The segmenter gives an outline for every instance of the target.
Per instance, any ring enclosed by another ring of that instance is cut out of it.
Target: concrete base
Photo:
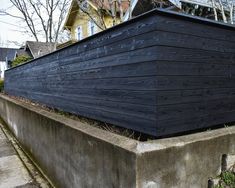
[[[10,128],[25,148],[55,185],[56,187],[71,188],[87,188],[91,187],[104,188],[171,188],[175,187],[184,188],[188,187],[193,188],[198,188],[207,187],[209,177],[215,177],[221,172],[221,159],[224,154],[235,155],[235,127],[226,128],[184,136],[144,142],[141,142],[117,135],[91,126],[81,122],[75,121],[70,119],[9,98],[5,96],[0,96],[0,113],[2,118],[6,121]]]

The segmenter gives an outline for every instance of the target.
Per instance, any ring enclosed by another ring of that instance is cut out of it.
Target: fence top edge
[[[117,25],[100,32],[93,35],[89,37],[83,39],[73,44],[68,46],[39,57],[27,62],[11,68],[5,71],[6,72],[7,72],[30,63],[42,58],[46,57],[64,50],[71,47],[85,42],[93,39],[97,37],[98,36],[103,35],[106,33],[111,32],[116,29],[122,27],[124,27],[134,22],[138,22],[140,20],[144,18],[150,17],[154,15],[158,15],[162,16],[171,17],[181,20],[185,20],[191,22],[207,25],[212,26],[216,28],[221,28],[229,30],[235,31],[235,25],[220,22],[200,17],[185,14],[176,12],[173,11],[156,8],[143,14],[136,17],[130,20]]]

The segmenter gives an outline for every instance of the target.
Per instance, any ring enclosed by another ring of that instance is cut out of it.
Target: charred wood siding
[[[6,71],[5,78],[5,91],[12,95],[25,97],[56,108],[142,132],[156,136],[162,136],[211,126],[228,122],[235,121],[235,28],[225,25],[166,12],[156,10],[142,16],[84,40],[71,46],[37,59],[28,63]]]

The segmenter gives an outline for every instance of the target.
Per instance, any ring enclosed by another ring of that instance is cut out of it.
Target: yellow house
[[[64,29],[70,31],[71,36],[71,40],[66,43],[59,45],[59,48],[64,47],[72,43],[83,39],[96,33],[106,29],[113,26],[120,22],[120,18],[119,14],[115,17],[116,18],[112,17],[110,5],[108,0],[85,0],[87,1],[72,0],[70,8],[64,25]],[[129,5],[127,1],[126,2],[122,2],[123,10],[127,10],[128,6]]]

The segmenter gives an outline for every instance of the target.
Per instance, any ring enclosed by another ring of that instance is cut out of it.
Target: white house
[[[17,51],[17,49],[9,48],[0,48],[0,79],[4,79],[4,74],[5,70],[9,68],[10,66],[11,61],[14,59],[16,51]]]

